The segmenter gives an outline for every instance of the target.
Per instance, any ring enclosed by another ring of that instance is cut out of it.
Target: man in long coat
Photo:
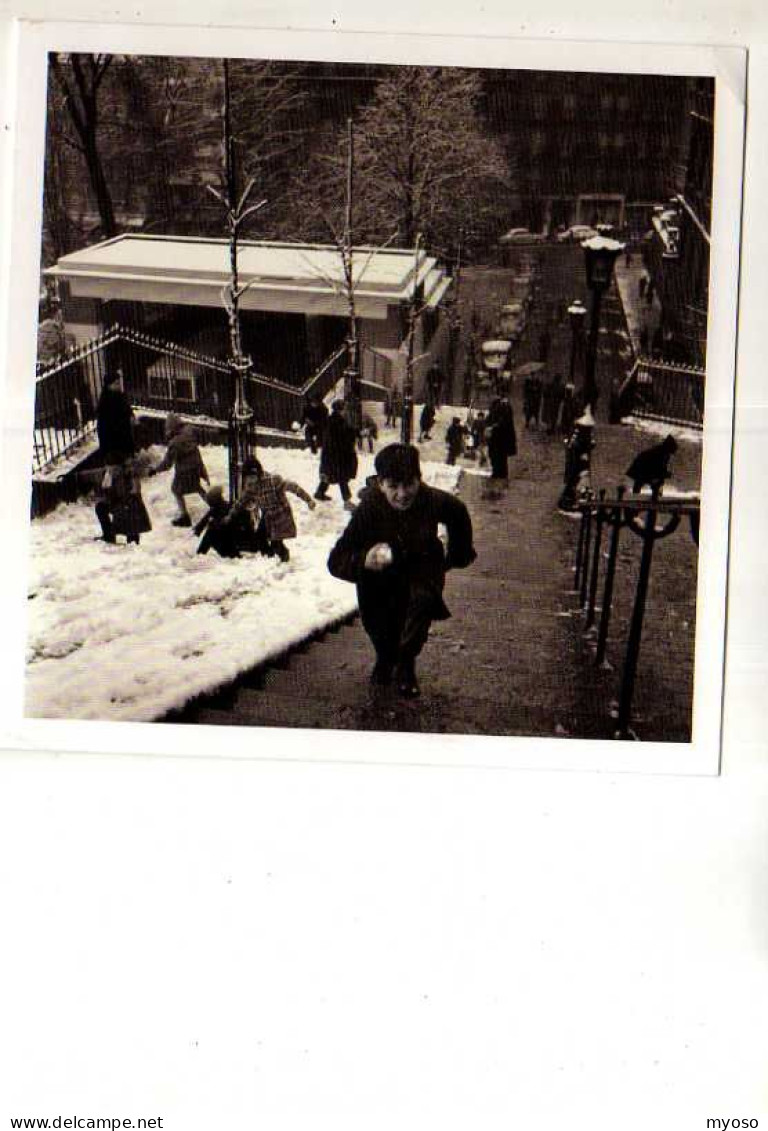
[[[362,623],[376,651],[376,662],[370,680],[376,685],[388,685],[395,673],[400,694],[415,698],[419,693],[414,664],[428,638],[431,622],[451,616],[442,597],[446,572],[452,568],[465,568],[475,560],[471,519],[464,503],[453,495],[422,483],[418,451],[413,445],[391,444],[378,453],[375,462],[376,476],[363,491],[358,508],[328,558],[328,568],[333,576],[356,584]],[[438,536],[438,527],[444,524],[448,535],[447,552]]]
[[[516,454],[516,435],[513,412],[509,397],[496,397],[492,403],[488,412],[486,432],[492,478],[504,481],[508,480],[508,457]]]
[[[328,497],[327,490],[329,485],[338,484],[345,507],[350,510],[354,509],[354,505],[351,501],[349,482],[355,478],[357,470],[356,436],[354,430],[344,418],[344,400],[335,400],[333,404],[324,439],[320,462],[320,481],[315,492],[315,499],[326,500]]]
[[[108,454],[120,456],[123,460],[134,456],[136,452],[133,430],[134,416],[133,409],[124,391],[122,371],[118,368],[104,378],[104,384],[97,406],[97,432],[100,453],[105,460]]]

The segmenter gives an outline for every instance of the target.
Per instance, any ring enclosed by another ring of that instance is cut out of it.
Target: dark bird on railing
[[[677,442],[670,433],[662,442],[640,452],[634,459],[625,473],[633,482],[633,493],[638,494],[644,486],[649,485],[652,491],[660,490],[665,482],[671,475],[670,462],[678,447]]]

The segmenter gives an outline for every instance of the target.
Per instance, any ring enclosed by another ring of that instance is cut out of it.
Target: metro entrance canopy
[[[227,240],[128,234],[65,255],[44,274],[65,281],[70,295],[75,299],[222,307],[221,289],[229,282],[229,245]],[[244,310],[346,317],[349,311],[342,290],[342,260],[337,250],[329,245],[244,241],[239,246],[239,272],[241,284],[249,284],[240,301]],[[356,285],[355,290],[357,313],[362,319],[387,320],[390,309],[412,298],[416,260],[412,249],[355,248]],[[452,281],[433,258],[423,252],[419,257],[417,285],[423,287],[424,305],[435,309]]]

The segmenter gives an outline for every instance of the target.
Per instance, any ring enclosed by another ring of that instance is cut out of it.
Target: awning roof
[[[126,234],[64,256],[46,274],[66,280],[74,297],[221,307],[221,291],[229,280],[229,243],[225,240]],[[338,250],[328,245],[243,241],[239,246],[238,266],[241,285],[249,284],[240,302],[244,309],[347,315],[347,304],[342,288],[342,264]],[[356,303],[360,317],[386,318],[388,306],[407,300],[413,291],[415,256],[411,249],[355,248]],[[419,257],[418,282],[424,286],[424,300],[431,308],[438,304],[451,282],[435,258],[422,252]]]

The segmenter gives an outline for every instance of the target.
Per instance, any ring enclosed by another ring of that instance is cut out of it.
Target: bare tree
[[[85,161],[89,179],[95,196],[104,238],[110,238],[117,234],[117,229],[111,193],[105,176],[99,144],[99,91],[114,56],[105,54],[99,55],[50,53],[51,70],[62,93],[66,110],[76,135],[70,141],[81,153]]]

